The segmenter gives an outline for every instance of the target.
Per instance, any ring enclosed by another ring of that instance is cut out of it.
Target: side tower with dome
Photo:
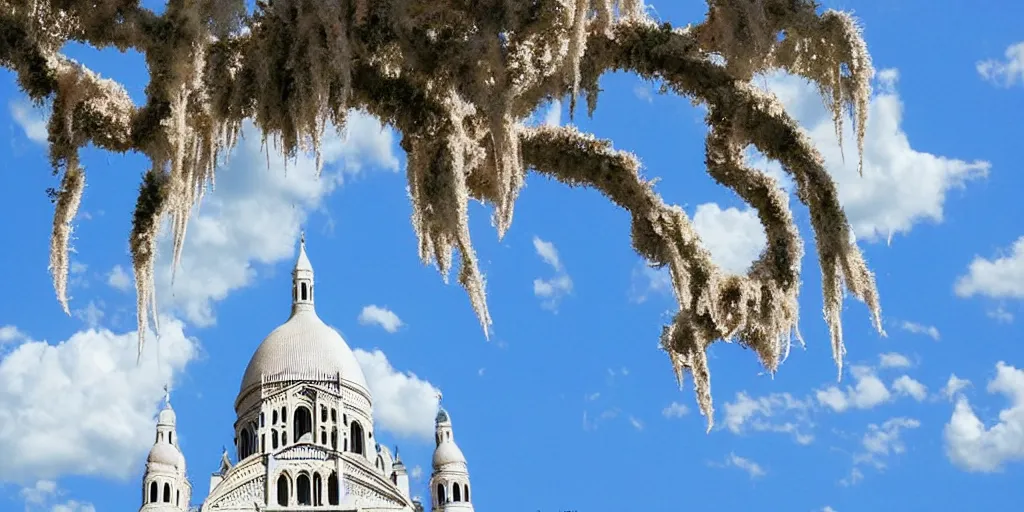
[[[287,321],[272,331],[258,347],[247,366],[235,404],[237,420],[234,424],[236,463],[224,452],[218,471],[210,477],[210,491],[200,507],[200,512],[281,512],[319,510],[335,512],[413,512],[423,507],[410,497],[410,481],[404,462],[376,440],[373,423],[373,400],[360,365],[341,335],[322,321],[314,308],[315,288],[313,269],[307,256],[303,237],[292,276],[291,313]],[[144,497],[141,512],[189,511],[191,488],[186,478],[184,458],[176,443],[174,432],[175,418],[168,401],[158,419],[157,438],[143,479]],[[468,505],[468,476],[463,455],[450,436],[450,421],[440,421],[448,415],[442,408],[437,421],[438,442],[434,457],[434,475],[438,475],[439,452],[442,459],[454,457],[456,465],[442,464],[445,485],[460,485],[460,504]],[[433,505],[434,510],[472,510],[473,507],[443,508]],[[169,501],[165,501],[164,485],[169,486]],[[157,490],[153,500],[149,493],[153,484]]]

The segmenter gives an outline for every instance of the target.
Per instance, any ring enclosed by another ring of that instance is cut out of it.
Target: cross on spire
[[[303,246],[305,243],[305,233],[304,229],[300,231],[300,242]]]
[[[439,390],[437,390],[436,394],[435,394],[438,400],[439,404],[440,404],[443,399],[443,395],[441,391]]]
[[[169,385],[165,384],[163,387],[164,395],[164,399],[165,405],[169,405],[170,403],[170,390]]]

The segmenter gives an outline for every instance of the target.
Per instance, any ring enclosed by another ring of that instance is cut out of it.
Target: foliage
[[[243,120],[252,118],[268,141],[287,156],[319,150],[326,123],[342,126],[349,109],[364,109],[401,132],[420,258],[447,278],[456,251],[460,261],[458,276],[486,333],[490,325],[483,280],[468,229],[468,202],[472,198],[494,206],[493,222],[500,238],[507,230],[527,171],[532,170],[572,186],[594,187],[632,215],[632,246],[654,266],[668,266],[680,309],[660,337],[680,381],[687,370],[693,375],[701,411],[713,421],[706,347],[718,340],[735,341],[754,350],[766,369],[775,372],[797,330],[799,275],[803,247],[784,193],[772,178],[744,163],[748,146],[779,162],[796,184],[796,197],[809,208],[822,275],[825,317],[830,327],[833,355],[841,370],[844,350],[840,320],[843,287],[868,304],[880,331],[880,311],[874,279],[856,245],[821,156],[775,96],[752,85],[754,76],[779,69],[814,81],[832,112],[838,136],[847,109],[852,111],[861,152],[873,71],[860,31],[848,13],[820,12],[811,0],[710,0],[704,21],[682,29],[653,21],[640,0],[260,0],[251,14],[240,0],[169,0],[162,15],[141,6],[137,0],[0,0],[0,64],[16,72],[21,88],[35,101],[53,100],[48,130],[53,171],[63,176],[56,203],[50,262],[57,296],[67,312],[68,239],[86,179],[77,152],[88,143],[115,152],[137,151],[148,157],[130,238],[137,294],[140,351],[153,305],[153,264],[161,218],[170,216],[176,267],[192,208],[200,201],[218,163],[236,141]],[[599,76],[614,69],[632,72],[707,107],[706,163],[708,174],[756,208],[767,235],[768,247],[746,275],[727,274],[715,266],[683,209],[663,203],[635,157],[572,127],[528,127],[523,121],[545,101],[568,96],[573,110],[577,96],[585,96],[589,114],[597,107]],[[59,52],[67,41],[143,52],[150,72],[146,105],[136,106],[119,83],[102,78]]]

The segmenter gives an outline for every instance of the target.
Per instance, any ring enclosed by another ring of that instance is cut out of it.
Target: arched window
[[[390,481],[391,479],[392,483],[397,485],[397,474],[396,472],[392,472],[390,476]]]
[[[155,481],[150,484],[149,498],[148,502],[152,503],[158,501],[158,485]]]
[[[288,436],[287,432],[282,432],[282,439],[281,441],[282,445],[287,445],[288,441]]]
[[[174,436],[173,432],[169,432],[168,435],[169,437],[168,442],[171,444],[175,443],[174,442]]]
[[[332,408],[331,411],[331,421],[336,423],[337,421],[337,410],[334,408]]]
[[[279,440],[278,433],[275,429],[272,432],[272,449],[277,449],[279,445]]]
[[[279,477],[277,481],[277,504],[280,506],[288,506],[288,500],[289,484],[288,479],[286,475],[282,473]]]
[[[315,506],[323,506],[323,484],[321,475],[319,473],[315,473],[313,479],[313,501]]]
[[[266,445],[265,434],[261,434],[260,441],[260,445],[257,449],[258,451],[266,449]]]
[[[469,502],[470,500],[470,493],[468,484],[464,484],[463,486],[464,492],[464,501]]]
[[[333,428],[331,434],[331,445],[332,449],[337,450],[338,448],[338,432],[337,428]]]
[[[321,422],[326,422],[328,417],[327,407],[322,405],[321,408]]]
[[[364,449],[363,429],[358,421],[353,421],[350,425],[351,451],[358,454],[365,454]]]
[[[176,506],[180,506],[180,490],[177,490],[176,493],[176,499],[175,504]]]
[[[287,424],[288,420],[287,410],[287,406],[282,406],[281,411],[281,421],[286,424]]]
[[[261,412],[259,416],[259,423],[260,427],[264,427],[265,425],[265,413]]]
[[[306,299],[307,301],[307,285],[304,281],[300,286],[301,286],[301,300],[305,301]]]
[[[439,446],[442,440],[441,434],[439,432],[435,437],[436,441],[436,445],[438,445]]]
[[[275,409],[272,413],[272,425],[276,425],[278,421],[278,411],[276,410]]]
[[[163,432],[158,432],[158,442],[162,442],[163,440]]]
[[[453,490],[452,494],[453,500],[454,502],[458,502],[461,501],[461,489],[459,484],[455,483],[454,485],[453,483]]]
[[[382,470],[384,469],[383,458],[379,455],[378,455],[375,461],[375,468]]]
[[[293,432],[294,438],[297,442],[304,434],[312,432],[312,415],[309,409],[304,406],[297,406],[293,416]]]
[[[171,499],[171,487],[169,483],[165,483],[164,485],[163,496],[163,502],[168,503],[170,503]]]
[[[297,478],[296,483],[297,505],[312,505],[312,499],[311,482],[309,476],[306,474],[300,474]]]
[[[445,492],[445,488],[443,483],[437,483],[437,494],[438,504],[442,504],[446,503]]]
[[[251,449],[250,442],[250,438],[249,434],[247,430],[243,430],[240,434],[239,453],[240,460],[248,457]]]
[[[337,473],[332,471],[332,472],[328,478],[328,505],[338,505],[340,500],[339,483]]]
[[[326,445],[328,444],[328,442],[326,430],[322,430],[321,433],[321,444]]]

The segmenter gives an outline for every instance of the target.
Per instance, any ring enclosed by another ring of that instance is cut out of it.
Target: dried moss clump
[[[130,239],[138,298],[140,348],[154,307],[153,270],[160,218],[170,215],[176,267],[192,211],[213,179],[218,160],[235,143],[243,120],[253,119],[267,141],[287,156],[319,150],[326,123],[342,125],[349,108],[365,109],[401,132],[420,258],[447,277],[457,251],[460,280],[486,333],[492,323],[486,305],[485,284],[468,231],[469,198],[492,204],[499,238],[510,228],[517,196],[530,169],[572,186],[594,187],[631,214],[633,247],[653,265],[668,267],[680,309],[660,337],[681,382],[685,371],[693,375],[701,411],[713,421],[707,347],[718,340],[734,341],[753,349],[766,369],[775,372],[797,331],[802,244],[786,198],[772,178],[744,163],[744,151],[751,146],[780,163],[797,185],[797,198],[809,208],[823,280],[824,314],[831,331],[833,355],[841,371],[844,350],[840,314],[844,288],[868,304],[880,331],[879,304],[874,279],[849,234],[849,226],[820,155],[774,96],[751,85],[754,76],[779,69],[815,81],[840,133],[847,110],[856,122],[857,149],[862,152],[873,68],[858,26],[847,13],[818,11],[811,0],[709,0],[705,20],[683,29],[651,21],[641,0],[512,0],[469,2],[449,0],[259,0],[253,13],[246,13],[242,0],[170,0],[160,16],[130,0],[12,0],[0,3],[0,64],[18,73],[19,84],[35,101],[53,100],[49,137],[54,171],[63,176],[56,200],[50,262],[58,298],[66,311],[67,245],[85,181],[76,153],[88,143],[115,152],[139,151],[152,162],[141,186]],[[527,127],[523,122],[547,99],[568,97],[573,112],[579,95],[586,97],[588,115],[597,107],[600,75],[618,69],[663,82],[668,90],[707,106],[706,166],[709,174],[756,209],[768,235],[768,247],[746,275],[729,274],[715,266],[683,209],[663,203],[634,157],[571,127]],[[57,53],[68,40],[145,53],[151,78],[145,105],[133,105],[123,88]]]

